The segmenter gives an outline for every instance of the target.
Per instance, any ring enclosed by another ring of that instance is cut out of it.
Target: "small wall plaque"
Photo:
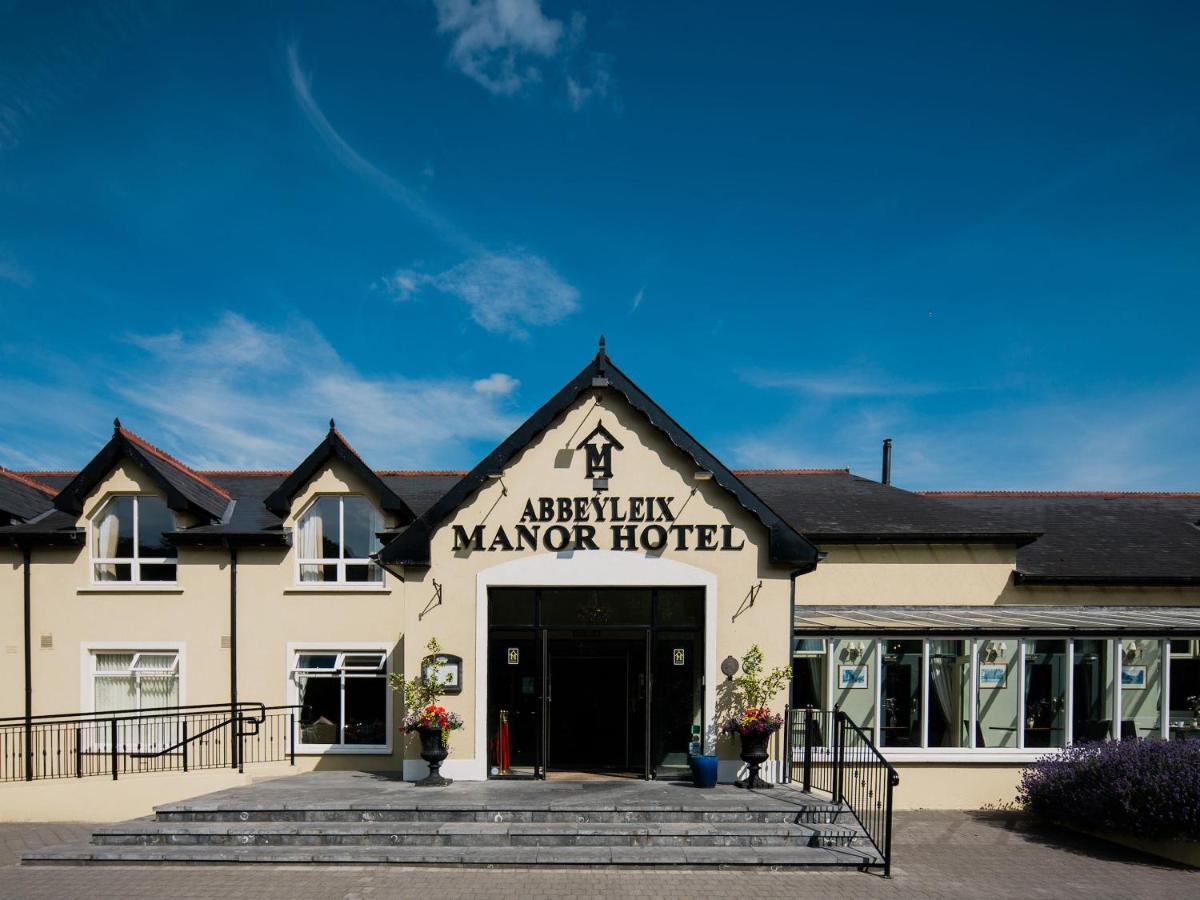
[[[422,661],[422,669],[426,678],[433,677],[442,685],[443,694],[461,694],[463,687],[462,672],[463,668],[462,657],[449,654],[440,654],[436,657],[425,657]]]
[[[673,666],[684,666],[686,663],[686,648],[673,648]]]
[[[507,663],[510,665],[519,665],[520,661],[520,649],[516,647],[511,647],[507,649]]]

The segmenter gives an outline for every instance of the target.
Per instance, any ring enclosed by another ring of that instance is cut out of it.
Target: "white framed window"
[[[177,650],[131,651],[94,650],[90,652],[92,683],[92,710],[97,713],[122,710],[138,710],[179,706],[179,654]]]
[[[351,645],[347,646],[306,646],[289,650],[289,690],[294,704],[299,706],[297,745],[301,752],[324,752],[330,750],[353,752],[382,752],[390,749],[391,700],[388,682],[388,651],[383,645]]]
[[[107,500],[93,518],[91,525],[92,578],[94,583],[160,584],[177,582],[177,551],[163,535],[176,529],[174,516],[161,498],[145,495],[115,495]]]
[[[379,585],[383,584],[383,570],[368,558],[382,547],[377,533],[383,528],[382,517],[368,499],[360,495],[322,495],[313,500],[297,518],[296,535],[297,581],[303,584],[321,583]]]

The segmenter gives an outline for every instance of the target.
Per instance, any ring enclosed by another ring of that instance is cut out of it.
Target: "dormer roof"
[[[231,495],[226,490],[172,456],[122,426],[119,420],[114,420],[114,432],[108,443],[54,498],[54,507],[76,516],[82,513],[84,499],[124,459],[128,459],[138,466],[165,494],[168,507],[178,512],[187,512],[212,521],[222,519],[231,501]]]
[[[401,526],[414,520],[414,514],[404,500],[367,465],[337,429],[334,420],[330,419],[328,432],[320,444],[285,479],[264,501],[266,508],[282,519],[288,515],[293,499],[332,460],[339,460],[349,468],[365,485],[382,510],[397,517]]]

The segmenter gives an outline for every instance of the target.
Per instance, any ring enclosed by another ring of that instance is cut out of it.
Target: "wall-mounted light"
[[[864,654],[865,646],[863,641],[847,642],[843,650],[843,657],[850,661],[855,662]]]
[[[1131,663],[1143,656],[1143,646],[1141,641],[1136,640],[1124,643],[1123,652],[1125,663]]]
[[[697,470],[693,475],[693,481],[708,481],[713,479],[713,473],[708,470]]]

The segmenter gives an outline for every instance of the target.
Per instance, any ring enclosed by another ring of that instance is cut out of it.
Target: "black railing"
[[[0,718],[0,782],[73,778],[106,775],[116,780],[122,775],[148,772],[187,771],[195,769],[236,768],[242,772],[245,763],[288,761],[294,765],[296,707],[267,707],[257,702],[238,703],[235,711],[226,703],[129,710]]]
[[[808,707],[788,710],[784,740],[784,755],[789,764],[784,767],[784,779],[801,784],[803,790],[828,793],[834,801],[844,803],[859,822],[881,859],[885,877],[890,876],[894,787],[899,783],[899,775],[878,750],[869,736],[841,710],[818,710]]]

